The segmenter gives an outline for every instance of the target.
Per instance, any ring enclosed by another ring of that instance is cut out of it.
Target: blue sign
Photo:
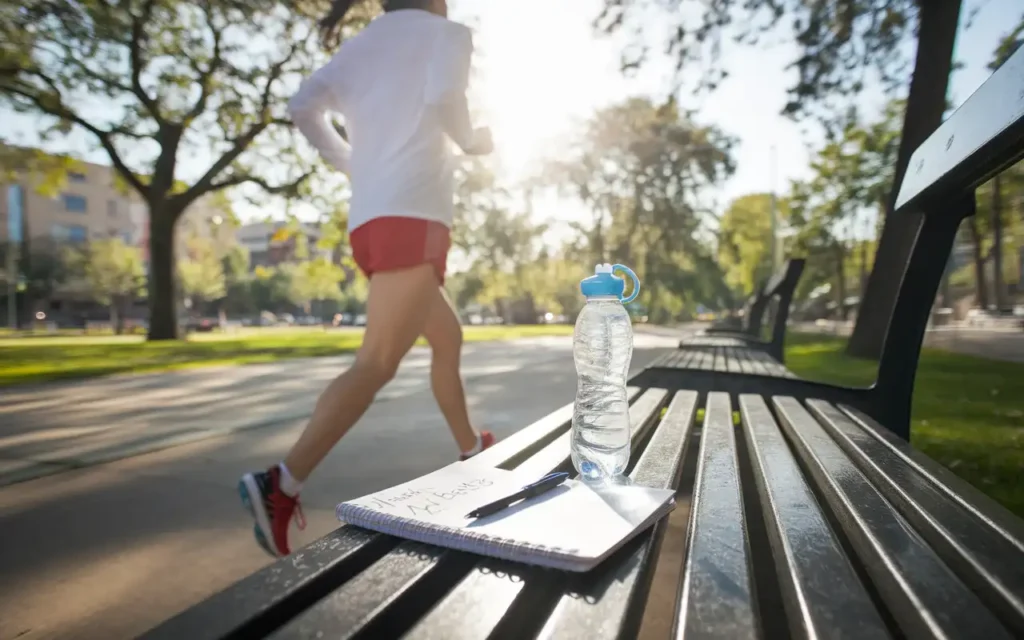
[[[17,184],[8,185],[7,199],[8,219],[8,237],[10,243],[19,244],[23,241],[23,190],[21,186]]]

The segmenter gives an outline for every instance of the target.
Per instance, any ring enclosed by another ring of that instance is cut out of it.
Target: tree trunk
[[[837,287],[837,319],[841,321],[846,320],[846,298],[845,265],[845,250],[841,242],[837,242],[835,248]]]
[[[886,220],[856,324],[847,348],[847,354],[857,357],[876,359],[880,357],[882,347],[901,282],[921,222],[918,216],[890,216],[912,153],[941,123],[946,106],[946,98],[961,0],[930,0],[919,2],[919,34],[914,71],[908,96],[894,179],[887,208]]]
[[[174,239],[174,229],[176,216],[156,209],[150,204],[149,272],[148,283],[149,331],[148,339],[152,341],[165,340],[175,340],[178,336],[178,330],[175,305],[175,287],[174,266],[175,262]]]
[[[994,302],[997,310],[1002,311],[1007,307],[1003,274],[1003,256],[1002,252],[1003,238],[1001,185],[1001,177],[997,174],[993,180],[993,184],[991,208],[991,224],[993,232],[993,246],[991,251],[993,270]]]
[[[860,263],[860,287],[859,294],[862,302],[864,294],[866,289],[868,277],[867,265],[868,257],[868,242],[866,239],[861,242]]]
[[[987,285],[985,271],[985,259],[981,239],[978,232],[977,221],[972,217],[968,219],[968,227],[970,234],[973,247],[973,256],[975,269],[976,289],[976,302],[983,310],[988,308],[988,304]]]
[[[109,314],[112,331],[116,335],[122,335],[123,331],[123,320],[119,311],[120,301],[115,297],[111,302],[109,309]]]

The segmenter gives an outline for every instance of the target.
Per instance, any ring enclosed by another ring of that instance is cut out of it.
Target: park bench
[[[745,303],[742,320],[739,324],[729,321],[714,324],[703,331],[704,336],[726,336],[749,340],[763,340],[764,313],[771,311],[771,303],[776,301],[776,313],[784,312],[787,319],[795,290],[806,261],[802,258],[788,260],[780,270],[758,285],[754,293]]]
[[[783,268],[766,281],[751,299],[745,325],[741,332],[716,331],[681,340],[678,351],[665,354],[655,365],[681,369],[718,370],[722,372],[744,372],[793,378],[793,374],[783,365],[784,359],[785,336],[790,308],[795,290],[805,265],[804,258],[789,259]],[[772,320],[770,340],[763,340],[763,316],[770,311]]]
[[[926,320],[960,220],[974,212],[974,188],[1024,154],[1024,52],[1022,48],[914,153],[894,215],[914,216],[920,225],[888,331],[877,382],[871,389],[849,389],[752,372],[650,367],[630,381],[633,460],[627,473],[635,484],[677,488],[677,518],[688,518],[683,557],[673,572],[657,566],[669,521],[658,522],[589,574],[572,574],[489,559],[396,539],[346,525],[151,630],[149,638],[585,638],[634,638],[640,629],[658,567],[658,595],[672,594],[676,606],[667,611],[679,638],[1024,638],[1024,523],[908,445],[910,400]],[[556,469],[569,469],[569,404],[472,459],[471,463],[521,470],[535,477]]]

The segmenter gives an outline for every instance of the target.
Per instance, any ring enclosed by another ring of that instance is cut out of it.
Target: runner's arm
[[[446,134],[467,154],[490,152],[490,141],[486,130],[473,128],[466,94],[468,89],[473,49],[472,33],[466,26],[450,22],[449,31],[437,40],[427,85],[426,100],[438,109],[441,125]]]
[[[289,113],[296,127],[328,163],[348,176],[350,168],[351,147],[335,128],[328,124],[327,117],[330,112],[340,111],[336,96],[325,77],[331,70],[330,64],[315,73],[301,84],[299,90],[289,103]]]

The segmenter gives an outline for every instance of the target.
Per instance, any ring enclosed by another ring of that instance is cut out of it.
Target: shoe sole
[[[243,505],[254,520],[253,532],[257,542],[261,548],[273,557],[279,558],[284,556],[277,552],[271,542],[273,538],[269,520],[261,499],[253,500],[252,496],[261,496],[257,482],[252,474],[245,474],[239,482],[238,491]]]

